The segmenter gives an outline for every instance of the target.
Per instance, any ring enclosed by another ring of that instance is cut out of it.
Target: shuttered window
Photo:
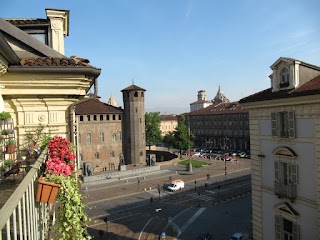
[[[289,198],[290,199],[295,199],[297,195],[298,173],[298,165],[280,161],[275,161],[274,163],[275,179],[275,183],[274,190],[276,195]]]
[[[272,112],[271,115],[272,137],[290,138],[295,138],[295,115],[294,111],[284,111],[282,112]]]
[[[283,218],[279,215],[276,215],[275,218],[275,240],[299,240],[300,238],[300,229],[299,225],[287,219]]]

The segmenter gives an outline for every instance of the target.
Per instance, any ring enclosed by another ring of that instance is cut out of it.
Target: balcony
[[[47,239],[50,222],[54,223],[55,216],[54,211],[54,204],[50,205],[43,203],[39,203],[35,201],[36,182],[40,172],[40,167],[47,157],[46,151],[43,151],[42,153],[30,170],[5,204],[0,210],[0,228],[1,232],[0,236],[0,240],[23,239]]]
[[[293,183],[284,184],[281,180],[275,180],[275,185],[274,192],[279,198],[284,197],[289,199],[293,202],[295,198],[296,200],[297,194],[297,185]]]

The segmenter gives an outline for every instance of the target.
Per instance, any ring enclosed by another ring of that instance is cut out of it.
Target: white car
[[[196,152],[191,156],[194,157],[200,157],[201,153],[200,152]]]

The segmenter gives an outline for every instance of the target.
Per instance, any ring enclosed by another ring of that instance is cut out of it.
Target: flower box
[[[50,204],[52,204],[56,197],[58,193],[60,185],[55,183],[47,182],[40,176],[40,177],[38,180],[38,185],[36,199],[37,202],[42,202]]]

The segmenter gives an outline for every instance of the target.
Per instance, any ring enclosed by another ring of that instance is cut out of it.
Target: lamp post
[[[158,185],[158,189],[159,197],[159,202],[160,200],[160,191],[161,189],[159,183]]]

